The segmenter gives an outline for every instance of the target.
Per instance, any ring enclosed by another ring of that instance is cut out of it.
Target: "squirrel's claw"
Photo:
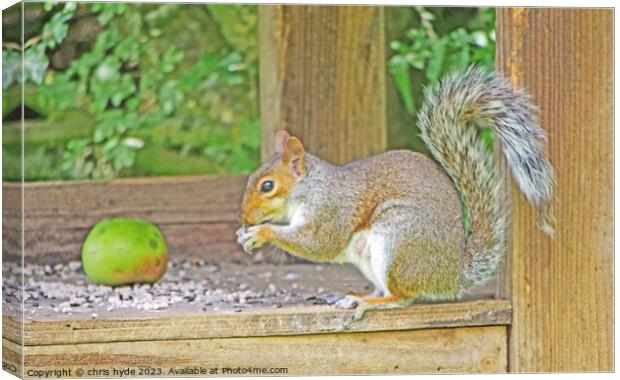
[[[261,240],[258,235],[258,231],[263,226],[259,226],[245,227],[240,228],[237,232],[237,241],[243,248],[246,253],[250,254],[254,253],[251,251],[258,248],[264,244],[264,241]]]
[[[372,307],[367,307],[366,305],[362,304],[360,304],[356,309],[354,314],[353,317],[353,321],[358,321],[362,319],[364,315],[367,310],[372,309]]]
[[[253,252],[249,248],[247,244],[251,236],[247,231],[248,229],[244,226],[241,227],[241,228],[236,231],[237,239],[237,243],[242,246],[243,250],[248,254],[252,254]]]
[[[247,231],[247,227],[245,226],[241,226],[241,228],[239,228],[236,232],[236,236],[239,237]]]
[[[348,295],[337,301],[334,305],[334,307],[342,309],[352,309],[362,303],[361,299],[355,296],[349,295]]]

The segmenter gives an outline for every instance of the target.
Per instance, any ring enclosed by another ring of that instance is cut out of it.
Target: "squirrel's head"
[[[290,196],[296,185],[304,176],[306,168],[304,147],[299,139],[291,136],[285,131],[279,131],[275,137],[275,154],[267,160],[249,177],[241,208],[240,221],[242,225],[255,225],[268,222],[275,223],[281,222],[287,219],[289,210],[291,206]]]

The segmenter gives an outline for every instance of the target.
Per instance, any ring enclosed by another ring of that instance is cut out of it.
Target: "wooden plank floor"
[[[502,372],[506,370],[506,327],[512,318],[510,301],[492,299],[492,289],[478,289],[465,301],[439,304],[419,303],[403,309],[370,311],[359,321],[352,321],[353,311],[314,304],[320,296],[364,290],[368,284],[354,268],[345,266],[299,264],[277,265],[262,263],[253,265],[221,263],[214,270],[214,265],[190,266],[176,264],[158,285],[184,284],[183,278],[200,279],[206,282],[201,291],[220,289],[225,300],[238,293],[241,281],[245,282],[243,287],[258,297],[241,309],[236,309],[232,301],[206,306],[204,302],[179,302],[160,310],[138,310],[131,306],[108,311],[102,306],[71,308],[71,313],[53,312],[52,306],[67,300],[55,296],[48,298],[39,293],[41,284],[53,287],[65,282],[75,292],[87,285],[79,268],[67,275],[65,270],[42,276],[41,268],[30,264],[25,295],[38,294],[37,307],[32,298],[27,297],[24,324],[15,309],[3,316],[3,359],[9,370],[20,375],[23,367],[25,377],[36,377],[48,371],[63,369],[73,371],[62,376],[112,376],[114,369],[131,368],[139,372],[151,367],[162,373],[143,372],[145,376],[182,376],[189,367],[216,368],[286,368],[289,375],[411,373],[446,372]],[[91,375],[75,373],[79,367],[96,370]],[[10,269],[5,275],[5,281],[16,275]],[[278,289],[275,293],[263,290],[272,286]],[[100,313],[97,318],[92,318],[92,311]]]
[[[249,265],[226,262],[195,262],[174,260],[170,263],[167,273],[158,283],[150,287],[130,288],[91,287],[77,261],[58,269],[31,264],[27,266],[24,307],[24,316],[20,313],[22,293],[14,282],[20,281],[19,268],[9,263],[3,269],[6,296],[3,303],[4,317],[4,337],[15,342],[22,342],[20,321],[24,320],[23,343],[27,345],[182,339],[305,334],[345,331],[373,331],[508,324],[510,320],[510,304],[506,301],[492,299],[492,289],[481,288],[467,296],[466,301],[439,304],[417,303],[409,308],[378,313],[370,312],[362,321],[349,323],[354,311],[336,309],[325,304],[327,300],[370,289],[370,285],[356,269],[347,265],[323,265],[301,264],[276,265],[262,262]],[[143,306],[151,306],[151,301],[137,301],[147,296],[165,301],[162,308],[146,310]],[[68,306],[72,299],[82,299],[75,307]],[[96,297],[92,302],[86,299]]]

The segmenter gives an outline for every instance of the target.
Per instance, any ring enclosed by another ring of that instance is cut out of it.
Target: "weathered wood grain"
[[[238,175],[222,175],[220,176],[188,177],[154,177],[112,180],[108,181],[83,181],[33,182],[25,183],[24,192],[25,214],[25,227],[27,231],[46,228],[90,228],[94,220],[122,215],[132,215],[149,218],[163,224],[183,223],[236,222],[238,211],[245,186],[246,177]],[[8,219],[5,224],[12,228],[16,227],[14,218],[19,212],[18,204],[11,201],[3,211],[3,217]],[[3,185],[7,192],[18,190],[19,184],[8,183]]]
[[[353,311],[337,309],[327,306],[272,308],[255,308],[248,312],[239,313],[205,312],[198,310],[180,315],[160,317],[146,317],[137,312],[134,317],[115,319],[60,319],[52,321],[27,321],[24,325],[24,345],[34,345],[92,343],[123,341],[168,340],[256,336],[289,335],[342,332],[424,329],[429,328],[496,325],[505,325],[510,323],[511,309],[509,302],[496,300],[481,300],[465,302],[437,304],[418,304],[403,309],[376,311],[371,311],[360,321],[350,322]],[[3,316],[4,327],[3,336],[11,341],[19,337],[19,325],[12,317]]]
[[[18,345],[23,345],[23,325],[21,321],[21,315],[7,315],[6,311],[3,310],[2,321],[2,337],[8,339]]]
[[[2,238],[3,243],[2,252],[3,260],[21,260],[22,244],[22,240],[21,236],[23,211],[22,206],[22,199],[23,189],[21,183],[16,183],[8,184],[3,181],[2,192]]]
[[[549,155],[556,170],[557,182],[555,207],[556,233],[553,239],[545,237],[536,227],[534,214],[513,185],[511,199],[513,216],[511,229],[513,322],[510,337],[510,369],[515,372],[550,371],[613,371],[613,65],[613,9],[499,8],[497,21],[498,65],[515,85],[527,87],[540,109],[542,126],[549,134],[550,144]]]
[[[89,230],[100,219],[122,216],[148,219],[160,227],[166,237],[171,252],[178,255],[201,253],[220,253],[229,258],[242,259],[244,255],[236,243],[237,216],[246,181],[246,176],[231,175],[227,176],[187,177],[167,177],[124,179],[105,181],[36,182],[24,184],[24,236],[25,254],[28,262],[47,263],[79,259],[82,242]],[[21,204],[16,201],[20,196],[21,184],[4,183],[3,188],[3,241],[7,257],[17,257],[21,254],[20,246]]]
[[[341,164],[382,152],[386,149],[387,132],[386,123],[386,85],[384,11],[382,7],[336,6],[266,6],[259,7],[260,77],[263,158],[273,154],[273,139],[277,130],[284,129],[301,138],[308,151],[334,163]]]
[[[3,370],[8,372],[18,377],[23,378],[22,370],[23,368],[23,346],[22,346],[11,341],[3,338],[2,341],[2,354]]]
[[[163,224],[155,222],[164,235],[170,251],[175,257],[200,256],[204,258],[246,260],[247,256],[239,247],[236,241],[235,231],[239,228],[239,224],[223,222],[219,223]],[[45,228],[25,232],[25,251],[26,261],[30,263],[49,264],[74,260],[80,260],[81,247],[91,228]],[[19,231],[7,229],[4,232],[4,239],[9,257],[15,259],[19,254]]]
[[[506,326],[500,326],[384,332],[353,333],[263,337],[199,339],[187,340],[128,342],[35,346],[25,347],[24,371],[63,368],[74,371],[78,368],[160,368],[167,375],[174,375],[170,370],[196,366],[206,368],[220,368],[220,376],[223,368],[286,368],[288,375],[429,373],[506,372]],[[10,349],[10,345],[6,344],[5,349]]]

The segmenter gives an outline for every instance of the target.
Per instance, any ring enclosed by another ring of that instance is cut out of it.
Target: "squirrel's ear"
[[[285,146],[283,160],[291,165],[291,169],[295,175],[299,176],[303,174],[305,170],[304,148],[300,140],[296,137],[290,137],[287,141]]]
[[[275,137],[275,149],[276,153],[283,154],[284,154],[286,144],[290,137],[290,136],[286,131],[282,130],[278,131]]]

